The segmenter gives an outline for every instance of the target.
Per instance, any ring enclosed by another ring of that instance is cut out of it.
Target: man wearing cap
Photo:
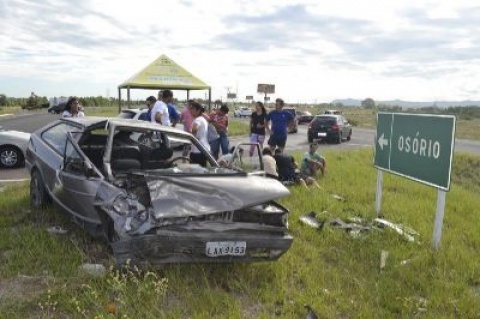
[[[173,101],[173,95],[172,91],[168,90],[159,91],[158,95],[158,99],[155,103],[152,109],[151,114],[151,122],[160,124],[166,126],[171,126],[171,121],[170,123],[168,108],[167,104]]]
[[[270,136],[268,144],[273,152],[277,148],[283,150],[286,144],[287,138],[287,128],[292,126],[294,123],[294,119],[293,115],[289,112],[283,111],[284,101],[277,97],[275,106],[275,110],[271,111],[267,116],[267,128],[270,132]],[[271,121],[271,127],[269,130],[270,125]]]

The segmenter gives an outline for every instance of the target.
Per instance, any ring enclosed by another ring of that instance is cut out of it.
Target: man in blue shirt
[[[146,105],[149,111],[141,113],[139,117],[138,116],[138,120],[150,121],[151,117],[151,112],[152,108],[156,101],[156,98],[153,96],[149,96],[146,100]]]
[[[173,102],[172,102],[167,103],[167,104],[170,120],[171,124],[172,122],[172,127],[175,127],[178,122],[179,122],[180,116],[176,110],[174,105]]]
[[[270,123],[271,121],[270,137],[268,141],[268,145],[270,146],[271,150],[275,150],[277,148],[283,151],[286,144],[287,136],[287,129],[294,124],[294,119],[293,115],[289,112],[283,111],[284,101],[278,97],[276,100],[275,110],[271,111],[267,116],[267,127],[270,127]]]

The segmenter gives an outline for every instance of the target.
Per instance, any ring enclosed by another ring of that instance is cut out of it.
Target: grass
[[[268,263],[220,265],[211,264],[171,265],[141,273],[134,270],[123,275],[111,271],[103,278],[88,277],[78,272],[77,267],[84,262],[100,262],[108,267],[114,265],[101,241],[92,239],[51,208],[38,215],[31,212],[28,205],[28,187],[21,185],[6,189],[0,199],[0,318],[115,318],[305,318],[304,303],[312,306],[321,318],[408,318],[422,316],[433,318],[472,318],[480,316],[480,262],[477,257],[480,244],[478,206],[479,208],[480,157],[455,153],[452,189],[447,196],[441,249],[437,252],[432,251],[432,235],[437,193],[435,189],[388,174],[384,174],[384,199],[382,210],[388,220],[410,226],[420,233],[418,240],[409,243],[390,229],[371,231],[356,239],[344,231],[327,227],[320,231],[305,226],[298,219],[303,214],[312,210],[324,218],[360,216],[368,220],[377,217],[374,208],[376,172],[372,166],[372,154],[369,150],[324,152],[328,162],[328,173],[320,182],[325,190],[292,187],[290,196],[281,201],[291,210],[290,231],[295,238],[292,248],[276,262]],[[12,290],[2,295],[2,286],[18,288],[22,284],[35,293],[13,294]],[[49,234],[45,229],[52,225],[59,225],[69,230],[69,234],[63,236]],[[381,250],[389,251],[385,269],[378,269]],[[335,193],[347,198],[344,202],[336,201],[329,193]],[[26,277],[32,279],[27,286],[22,279]]]

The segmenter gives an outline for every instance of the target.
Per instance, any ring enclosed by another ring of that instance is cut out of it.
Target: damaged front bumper
[[[201,262],[214,263],[243,262],[276,260],[289,249],[294,238],[287,234],[272,234],[259,232],[245,231],[238,233],[225,227],[225,231],[219,231],[221,226],[217,226],[215,231],[206,229],[197,229],[190,231],[170,229],[159,229],[156,234],[145,234],[133,237],[120,239],[111,244],[117,262],[124,263],[130,260],[137,262],[146,262],[154,264],[163,263],[186,263]]]

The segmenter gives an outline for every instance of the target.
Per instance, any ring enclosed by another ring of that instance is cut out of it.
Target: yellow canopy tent
[[[127,89],[127,97],[128,105],[130,105],[130,89],[159,89],[182,90],[187,90],[187,99],[189,99],[190,90],[209,90],[209,101],[208,106],[210,110],[211,98],[211,87],[201,80],[196,77],[165,55],[162,55],[139,72],[118,86],[119,108],[119,113],[121,108],[121,89]]]

